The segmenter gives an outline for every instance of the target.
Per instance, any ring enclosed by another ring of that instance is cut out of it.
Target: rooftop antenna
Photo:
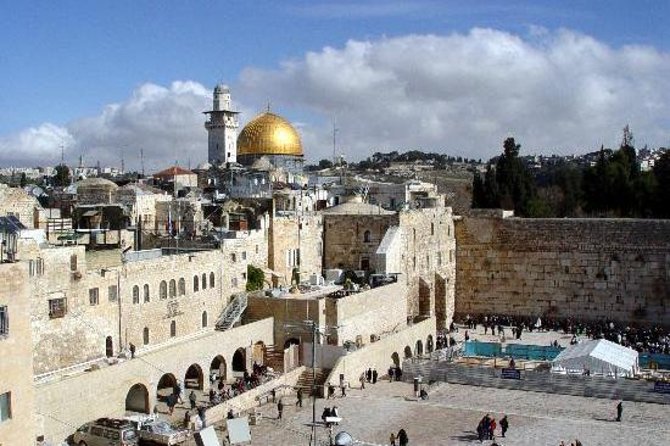
[[[60,144],[61,154],[61,165],[64,165],[64,144],[62,143]]]
[[[333,124],[333,165],[336,165],[337,163],[336,143],[336,137],[337,133],[339,130],[336,126],[334,122]]]
[[[146,176],[145,175],[145,172],[144,157],[143,149],[140,149],[140,153],[141,169],[142,177]]]
[[[267,112],[269,113],[271,109],[271,102],[268,98],[267,105]]]
[[[123,175],[125,172],[124,152],[124,151],[123,147],[122,149],[121,147],[121,174]]]

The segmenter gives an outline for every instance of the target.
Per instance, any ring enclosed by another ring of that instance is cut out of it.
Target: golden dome
[[[251,121],[243,128],[238,137],[237,144],[237,155],[280,155],[303,156],[303,151],[299,134],[289,122],[280,116],[270,112],[266,112],[259,115]]]

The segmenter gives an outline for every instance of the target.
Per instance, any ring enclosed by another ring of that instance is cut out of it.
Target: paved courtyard
[[[577,438],[586,446],[605,445],[670,445],[670,406],[642,403],[624,402],[623,422],[614,422],[616,401],[601,399],[444,384],[432,388],[429,401],[417,401],[412,398],[411,384],[384,381],[367,386],[365,390],[351,389],[346,397],[333,400],[317,399],[317,419],[325,406],[337,405],[343,418],[341,425],[335,427],[334,432],[347,431],[362,445],[375,445],[388,444],[390,433],[404,427],[410,439],[410,445],[479,445],[475,430],[477,423],[488,412],[498,420],[506,413],[511,426],[505,439],[499,438],[499,444],[509,446],[559,445],[562,439],[568,445]],[[268,404],[261,408],[264,417],[257,426],[252,426],[252,445],[308,445],[312,407],[306,400],[303,408],[294,408],[295,398],[284,397],[285,408],[283,420],[277,420],[276,406]],[[326,428],[318,427],[319,444],[328,444],[328,434]],[[219,437],[223,438],[221,426],[217,426]]]

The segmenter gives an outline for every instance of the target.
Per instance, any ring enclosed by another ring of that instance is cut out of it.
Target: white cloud
[[[618,145],[622,127],[628,122],[635,133],[638,145],[667,145],[670,141],[670,56],[648,47],[632,46],[613,48],[590,37],[566,30],[551,31],[532,29],[528,38],[490,29],[474,29],[467,34],[435,35],[412,35],[368,41],[350,41],[342,48],[327,47],[318,52],[307,53],[302,59],[284,62],[277,70],[246,69],[240,76],[244,94],[257,98],[272,97],[274,102],[293,108],[310,110],[322,119],[323,125],[303,128],[309,157],[314,159],[330,156],[332,149],[331,121],[335,116],[343,151],[353,160],[379,150],[419,148],[486,159],[500,152],[503,139],[509,135],[515,136],[526,153],[547,152],[569,153],[595,149],[601,145]]]
[[[85,165],[95,165],[99,160],[102,165],[119,166],[122,152],[128,168],[138,169],[140,165],[140,149],[144,150],[145,164],[149,171],[178,161],[182,166],[191,161],[194,165],[206,159],[207,137],[203,124],[206,117],[201,113],[211,107],[211,92],[200,83],[175,81],[168,88],[149,83],[139,86],[126,101],[106,106],[99,115],[76,120],[62,127],[46,124],[0,139],[0,153],[5,164],[52,164],[60,160],[60,145],[63,144],[68,162],[73,163],[83,154]]]
[[[411,35],[367,41],[350,41],[342,48],[327,47],[294,60],[283,61],[275,70],[248,68],[240,74],[239,85],[233,87],[233,98],[246,121],[256,114],[243,104],[264,104],[270,98],[274,110],[299,123],[308,159],[315,160],[332,155],[332,121],[338,126],[338,150],[354,161],[380,150],[422,149],[486,159],[500,152],[503,139],[512,134],[522,145],[522,153],[581,152],[618,144],[623,126],[630,123],[638,146],[670,145],[670,55],[645,46],[611,47],[588,36],[567,30],[551,31],[533,27],[527,37],[489,29],[473,29],[468,34],[432,35]],[[83,153],[86,164],[118,165],[123,149],[127,167],[139,168],[139,149],[144,149],[147,171],[175,162],[196,164],[206,159],[207,139],[202,112],[211,106],[211,90],[194,81],[179,81],[165,87],[149,83],[139,86],[126,100],[106,106],[97,116],[83,117],[60,127],[48,123],[0,138],[0,158],[3,164],[48,164],[58,162],[62,143],[70,163]]]

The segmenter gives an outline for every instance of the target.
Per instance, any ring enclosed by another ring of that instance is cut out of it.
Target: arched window
[[[163,281],[160,282],[159,291],[159,295],[160,299],[167,299],[167,282],[163,280]]]
[[[208,324],[208,316],[206,311],[203,311],[202,316],[202,328],[206,328]]]
[[[171,279],[169,285],[169,295],[172,299],[172,297],[176,297],[176,281],[173,279]]]
[[[198,275],[195,275],[193,278],[193,291],[195,292],[199,291],[199,279]]]
[[[147,327],[146,326],[143,330],[143,341],[144,345],[148,345],[150,340],[149,337],[149,328]]]
[[[206,274],[203,273],[202,276],[201,285],[202,283],[202,288],[203,290],[207,288],[207,278]]]
[[[134,285],[132,290],[132,294],[133,304],[139,304],[140,300],[140,290],[138,285]]]
[[[364,242],[370,242],[370,236],[371,234],[369,230],[366,230],[364,233]]]
[[[176,322],[173,320],[170,325],[170,335],[171,337],[175,337],[176,335]]]
[[[213,288],[215,285],[215,276],[214,272],[210,272],[209,279],[209,284],[210,288]]]
[[[148,284],[145,284],[144,287],[144,301],[145,303],[150,302],[150,289]]]
[[[431,236],[435,235],[434,234],[434,224],[435,223],[431,222]]]
[[[185,295],[185,280],[184,278],[180,278],[178,284],[178,290],[179,296],[181,296]]]

